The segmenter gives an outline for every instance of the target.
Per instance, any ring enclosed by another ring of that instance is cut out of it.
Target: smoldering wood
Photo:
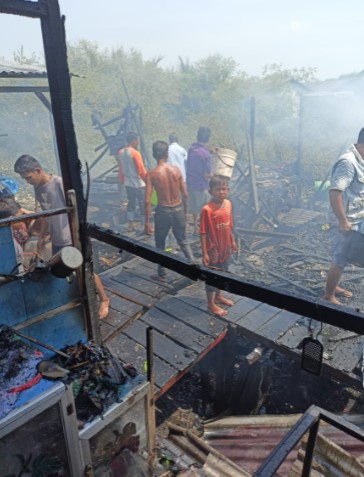
[[[2,0],[0,6],[0,13],[3,13],[19,15],[27,17],[36,18],[46,17],[48,14],[47,3],[43,0],[36,2],[25,2],[22,0]]]

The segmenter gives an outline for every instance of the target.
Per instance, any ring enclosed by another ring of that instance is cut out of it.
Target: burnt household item
[[[59,278],[65,278],[71,275],[72,272],[77,269],[82,265],[83,261],[83,257],[80,251],[74,247],[71,246],[67,246],[62,248],[59,252],[52,256],[48,263],[51,273],[55,276]]]
[[[50,379],[59,379],[64,378],[68,375],[69,371],[69,370],[63,368],[51,361],[47,360],[41,360],[37,365],[37,369],[40,374],[44,377]]]
[[[316,338],[313,337],[313,331],[311,328],[311,319],[310,321],[309,328],[310,336],[303,339],[302,344],[301,368],[312,374],[316,375],[320,375],[322,366],[323,354],[324,350],[323,345],[318,339],[318,335],[322,330],[322,322],[321,325],[321,329],[318,334]]]
[[[345,240],[343,248],[342,254],[348,262],[359,267],[364,267],[364,234],[360,233],[361,232],[351,230],[351,231],[345,233]]]

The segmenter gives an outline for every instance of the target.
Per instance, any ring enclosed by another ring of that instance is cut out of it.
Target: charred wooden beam
[[[278,232],[260,231],[251,229],[239,228],[235,227],[234,230],[240,234],[252,235],[256,236],[271,237],[284,238],[288,239],[294,237],[294,234],[293,234]]]
[[[33,18],[40,18],[48,14],[47,3],[43,0],[37,2],[31,1],[33,2],[22,0],[1,0],[0,5],[0,13],[4,13],[11,14],[20,15]]]
[[[49,87],[47,86],[3,86],[1,87],[0,88],[0,93],[22,93],[27,92],[40,93],[49,92]]]
[[[78,212],[79,217],[84,217],[84,210],[85,206],[83,194],[83,185],[80,173],[81,167],[81,163],[78,156],[77,143],[72,115],[71,100],[71,91],[70,74],[67,62],[67,54],[65,30],[64,25],[65,17],[61,16],[59,6],[57,0],[43,0],[40,2],[46,6],[47,15],[41,18],[41,25],[45,55],[45,60],[48,76],[49,89],[52,106],[53,116],[61,169],[65,191],[72,189],[76,191]],[[32,3],[30,2],[20,2],[23,3]]]
[[[314,292],[310,289],[303,286],[295,282],[280,274],[267,270],[264,272],[287,283],[300,290],[304,293],[309,294],[314,294]]]
[[[72,208],[68,207],[62,207],[64,208],[51,209],[39,212],[31,213],[14,217],[4,219],[0,219],[0,226],[3,225],[17,223],[32,220],[39,218],[45,218],[66,213],[71,212]]]
[[[168,253],[159,251],[153,247],[134,240],[128,237],[96,225],[87,223],[85,232],[94,238],[115,247],[139,256],[147,260],[161,265],[193,280],[201,280],[220,289],[242,296],[248,297],[291,312],[360,334],[364,336],[364,315],[359,310],[355,311],[343,306],[338,306],[322,300],[314,302],[296,295],[287,295],[267,286],[250,281],[228,273],[215,271],[201,265],[192,265]]]

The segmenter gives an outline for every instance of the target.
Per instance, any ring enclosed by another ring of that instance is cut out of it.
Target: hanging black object
[[[322,366],[324,348],[322,343],[318,339],[313,337],[313,332],[311,328],[311,322],[310,320],[309,329],[311,336],[303,339],[302,345],[301,368],[315,375],[320,375]],[[322,331],[322,322],[321,325],[321,329],[318,334]]]

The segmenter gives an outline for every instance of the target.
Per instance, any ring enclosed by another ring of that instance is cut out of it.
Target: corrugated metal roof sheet
[[[274,447],[278,445],[281,440],[299,418],[300,414],[290,416],[241,416],[225,418],[205,424],[204,441],[209,445],[249,473],[253,474],[259,466],[268,456]],[[321,424],[319,431],[321,433],[355,457],[359,456],[364,454],[364,443],[331,426]],[[283,477],[288,475],[288,471],[297,457],[298,445],[289,455],[280,468],[278,475]],[[364,416],[351,417],[347,416],[349,420],[364,429]]]
[[[0,61],[0,77],[3,78],[47,78],[47,71],[43,68],[38,67],[34,68],[25,65],[13,64],[7,62]]]

